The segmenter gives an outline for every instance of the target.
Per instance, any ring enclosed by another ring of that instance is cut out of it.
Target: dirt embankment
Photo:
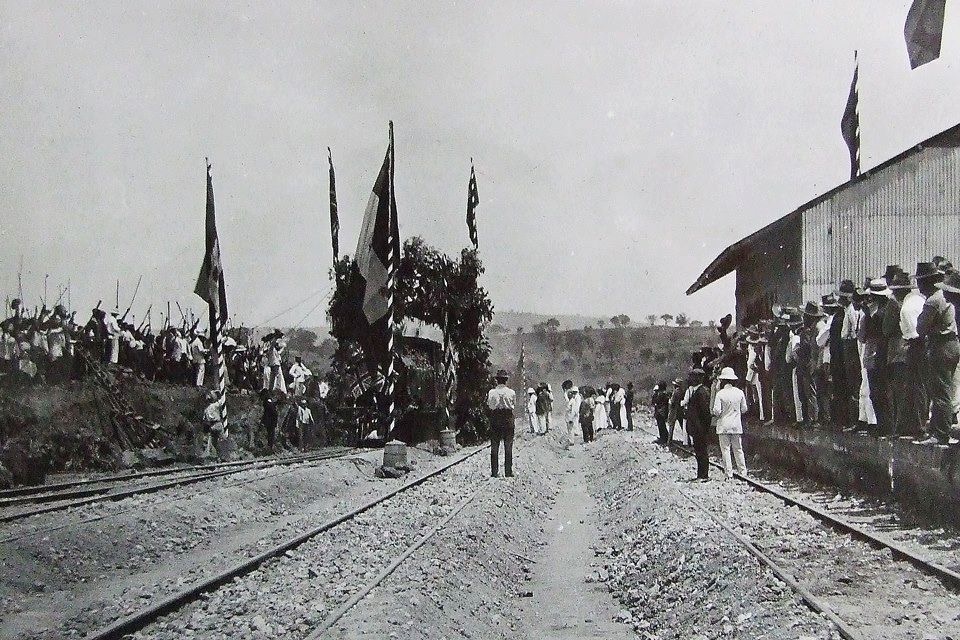
[[[147,382],[119,369],[110,373],[124,403],[139,417],[145,436],[131,440],[118,433],[108,391],[91,378],[62,385],[41,385],[17,388],[0,387],[0,488],[13,484],[40,484],[47,474],[107,471],[134,466],[159,466],[177,461],[198,462],[203,459],[206,439],[199,422],[205,405],[204,389],[191,386]],[[221,453],[235,460],[266,452],[265,434],[261,427],[263,412],[259,396],[251,391],[230,392],[228,399],[228,417],[231,437]],[[329,433],[329,426],[323,423],[323,410],[311,399],[314,417],[318,424],[308,444],[335,444],[342,440],[341,434]],[[292,405],[287,401],[280,406],[281,422]]]

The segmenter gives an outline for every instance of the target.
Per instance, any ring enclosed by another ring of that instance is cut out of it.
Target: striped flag
[[[920,66],[937,59],[940,55],[942,38],[944,26],[945,0],[914,0],[908,12],[904,27],[904,33],[911,69],[915,69]]]
[[[333,255],[334,262],[337,262],[339,258],[339,233],[340,227],[338,215],[338,209],[335,182],[335,174],[330,147],[328,147],[329,175],[329,195],[330,217],[331,232]]]
[[[855,68],[845,109],[841,121],[841,133],[849,149],[851,172],[851,179],[856,178],[860,173],[860,129],[858,109],[858,66],[857,55],[855,51]]]
[[[468,194],[466,220],[470,239],[475,249],[478,249],[478,235],[476,217],[476,208],[479,204],[479,200],[476,177],[472,157],[471,159],[471,167],[470,176],[468,184]]]
[[[370,372],[379,370],[383,376],[381,406],[390,418],[380,431],[385,438],[394,428],[395,393],[394,312],[395,281],[400,259],[400,245],[394,185],[394,146],[393,125],[390,121],[388,149],[366,208],[356,254],[357,264],[362,281],[362,318],[367,324],[360,333],[364,338],[364,350]]]
[[[211,166],[208,160],[206,164],[207,174],[205,237],[205,254],[194,292],[207,302],[209,314],[211,362],[214,373],[214,387],[217,393],[221,416],[221,423],[225,435],[227,415],[225,402],[226,390],[226,365],[223,353],[224,328],[228,314],[224,279],[215,216],[214,194],[212,185]]]

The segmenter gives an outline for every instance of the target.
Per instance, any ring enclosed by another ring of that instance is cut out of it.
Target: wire
[[[310,294],[305,298],[301,300],[271,317],[259,323],[252,325],[253,327],[263,326],[282,316],[290,311],[312,299],[316,295],[324,292],[324,289],[318,289]]]

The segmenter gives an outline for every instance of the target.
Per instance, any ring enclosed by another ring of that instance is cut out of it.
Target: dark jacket
[[[688,433],[693,437],[708,437],[711,431],[710,387],[704,384],[695,390],[692,394],[686,410],[686,428]]]

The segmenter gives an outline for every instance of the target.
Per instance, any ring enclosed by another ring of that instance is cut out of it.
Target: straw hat
[[[721,372],[718,378],[720,380],[726,380],[735,381],[739,379],[731,367],[724,367]]]

